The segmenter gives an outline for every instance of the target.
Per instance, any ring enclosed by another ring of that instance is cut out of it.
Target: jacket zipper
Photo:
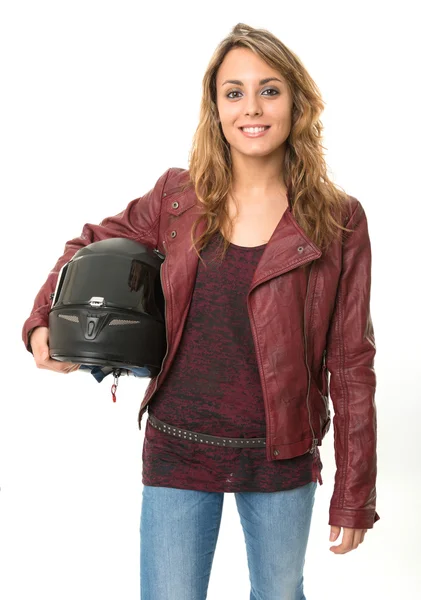
[[[308,279],[305,302],[304,309],[304,332],[305,354],[305,360],[309,378],[308,383],[307,397],[306,400],[309,417],[309,422],[312,432],[313,438],[312,445],[308,452],[311,454],[313,454],[318,444],[318,440],[315,436],[314,429],[311,422],[311,415],[309,403],[309,398],[311,382],[311,374],[308,363],[307,356],[307,343],[306,320],[307,304],[310,285],[311,274],[314,264],[314,260],[311,265],[309,274]]]
[[[326,350],[324,350],[323,357],[323,364],[322,366],[324,386],[326,390],[326,395],[322,395],[325,404],[326,410],[327,415],[330,416],[330,413],[328,399],[328,380],[327,376],[326,355]]]
[[[249,317],[250,325],[254,342],[256,357],[257,359],[257,352],[258,348],[255,333],[255,325],[253,316],[249,304],[249,292],[247,295],[247,306]],[[268,416],[269,412],[268,410],[267,403],[265,395],[263,388],[262,389],[265,411],[266,431],[267,445],[268,447],[268,430],[269,432],[268,423]],[[258,365],[260,379],[263,380],[263,378],[260,373],[260,366],[259,361],[257,361]]]
[[[151,399],[155,393],[157,389],[158,381],[159,376],[162,374],[165,360],[168,354],[169,348],[168,338],[167,317],[167,305],[166,296],[163,292],[164,300],[165,329],[166,333],[166,352],[161,364],[161,368],[157,376],[155,382],[155,387],[153,391],[150,395],[145,405],[141,410],[139,417],[139,427],[140,429],[141,420],[144,413]],[[161,287],[164,292],[163,277],[163,272],[164,264],[162,264],[160,272]],[[163,244],[166,247],[166,243],[164,239]],[[167,252],[168,255],[168,249]]]

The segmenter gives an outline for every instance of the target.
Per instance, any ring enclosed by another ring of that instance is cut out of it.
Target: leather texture
[[[361,203],[349,195],[349,211],[344,225],[353,230],[331,245],[325,253],[307,236],[293,217],[291,201],[267,244],[256,270],[248,294],[247,303],[265,405],[266,423],[266,460],[281,460],[314,451],[315,444],[320,446],[331,425],[330,396],[334,410],[333,425],[336,468],[334,487],[329,510],[329,524],[344,527],[371,528],[380,517],[376,511],[377,441],[377,425],[375,400],[376,378],[374,363],[376,348],[370,309],[371,267],[371,248],[366,215]],[[160,373],[150,380],[139,411],[139,430],[142,417],[154,393],[164,381],[176,354],[191,301],[199,258],[191,246],[190,228],[202,210],[194,190],[181,191],[180,186],[187,178],[189,172],[181,168],[168,168],[146,194],[131,201],[123,211],[112,217],[105,218],[99,225],[85,224],[81,236],[67,242],[64,250],[35,299],[33,308],[23,327],[22,338],[27,349],[31,351],[29,336],[33,328],[40,325],[48,326],[48,315],[51,304],[50,295],[54,290],[61,267],[83,246],[110,237],[126,237],[158,249],[166,256],[161,268],[161,278],[165,301],[167,337],[167,350]],[[206,225],[202,221],[197,230],[197,236],[204,231]]]

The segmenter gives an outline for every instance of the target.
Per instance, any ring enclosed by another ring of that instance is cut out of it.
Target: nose
[[[248,115],[259,115],[263,112],[256,97],[252,95],[250,95],[246,103],[245,110],[245,114]]]
[[[248,109],[245,113],[246,116],[258,116],[262,114],[262,113],[261,109],[257,108],[252,108]]]

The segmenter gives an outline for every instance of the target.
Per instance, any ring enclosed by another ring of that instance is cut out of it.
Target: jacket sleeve
[[[330,393],[334,409],[334,446],[336,466],[334,488],[329,511],[329,524],[343,527],[369,529],[380,518],[376,511],[377,439],[377,417],[375,400],[376,380],[374,361],[376,350],[374,333],[370,310],[371,274],[371,248],[366,215],[362,205],[358,202],[346,226],[354,231],[344,233],[341,273],[334,310],[329,328],[326,351],[326,365],[330,373]]]
[[[169,168],[159,178],[152,189],[142,196],[131,201],[124,210],[114,216],[104,218],[99,225],[88,223],[84,225],[80,236],[66,242],[63,255],[59,258],[36,296],[31,313],[24,323],[22,331],[22,338],[27,350],[31,353],[30,335],[36,326],[48,326],[49,321],[48,317],[51,306],[50,295],[55,289],[61,267],[68,262],[79,249],[94,242],[114,237],[123,237],[138,241],[157,248],[158,235],[162,198],[167,180],[171,177],[171,172],[176,172],[180,169]]]

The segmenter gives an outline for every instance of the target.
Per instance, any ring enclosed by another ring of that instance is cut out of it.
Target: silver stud
[[[301,251],[302,253],[304,249],[303,246],[299,246],[297,249],[297,251],[301,253]]]
[[[175,209],[179,207],[179,203],[176,201],[175,200],[172,204],[172,207]]]
[[[172,234],[170,234],[173,239],[176,235],[176,231],[175,230],[170,233]]]

